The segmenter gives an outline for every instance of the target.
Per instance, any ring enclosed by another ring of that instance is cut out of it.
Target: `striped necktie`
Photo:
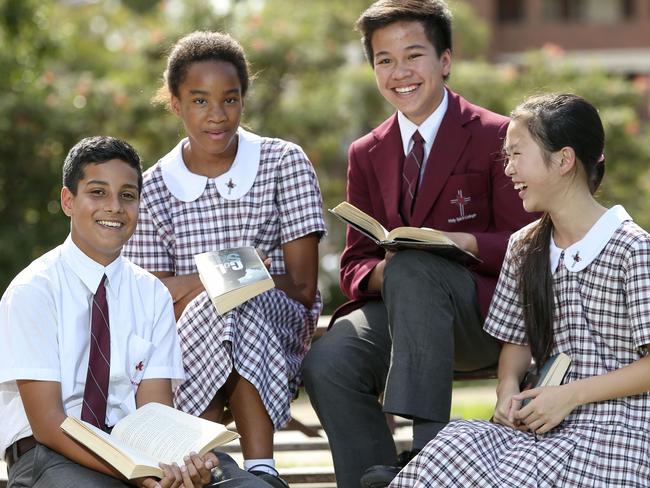
[[[402,182],[401,189],[402,195],[400,211],[405,222],[409,225],[417,193],[419,180],[424,154],[424,140],[417,129],[412,137],[413,145],[411,150],[405,159],[402,174]]]
[[[106,415],[110,366],[110,334],[108,309],[105,284],[106,276],[104,275],[93,298],[92,304],[91,323],[90,354],[82,407],[81,419],[94,425],[103,430],[107,429],[105,422]]]

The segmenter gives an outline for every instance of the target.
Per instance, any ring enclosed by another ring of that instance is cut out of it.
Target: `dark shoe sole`
[[[361,486],[364,488],[384,488],[388,486],[398,474],[400,470],[399,468],[392,466],[374,466],[367,469],[361,479]]]

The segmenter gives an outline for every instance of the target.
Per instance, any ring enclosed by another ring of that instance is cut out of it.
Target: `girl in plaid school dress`
[[[485,327],[488,332],[503,342],[498,371],[497,403],[492,421],[461,421],[450,424],[404,468],[390,486],[394,488],[409,487],[639,487],[650,487],[650,356],[650,236],[634,222],[620,205],[606,210],[592,196],[604,175],[603,128],[596,109],[582,98],[572,95],[548,95],[531,98],[514,110],[504,146],[508,160],[506,170],[528,211],[544,211],[544,216],[512,236]],[[520,392],[519,385],[532,357],[541,365],[551,355],[561,352],[568,354],[573,361],[561,386],[536,388]],[[522,407],[524,398],[532,401]]]
[[[126,256],[164,280],[174,299],[187,379],[174,395],[179,409],[220,422],[226,405],[232,413],[241,439],[245,467],[275,486],[286,486],[273,467],[273,432],[286,424],[290,417],[289,404],[297,392],[300,363],[307,350],[322,304],[317,290],[318,242],[325,231],[320,191],[314,169],[300,146],[285,141],[258,136],[239,127],[240,119],[249,82],[247,62],[242,47],[226,33],[195,32],[177,41],[169,56],[163,89],[157,94],[183,122],[187,137],[145,173],[137,231],[125,249]],[[253,246],[270,259],[270,268],[276,287],[219,316],[216,312],[197,275],[193,257],[196,253],[248,245]]]

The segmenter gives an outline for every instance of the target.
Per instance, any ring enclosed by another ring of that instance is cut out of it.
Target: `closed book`
[[[559,353],[548,358],[548,359],[540,369],[536,375],[534,374],[525,379],[521,389],[527,389],[548,386],[557,386],[561,385],[571,363],[571,358],[565,353]],[[531,399],[526,399],[522,401],[522,407],[529,403]]]
[[[274,282],[268,270],[254,247],[240,247],[220,250],[198,254],[194,256],[195,261],[201,281],[218,313],[221,315],[250,299],[274,287]]]

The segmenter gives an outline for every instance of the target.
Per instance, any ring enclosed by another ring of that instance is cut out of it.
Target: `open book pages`
[[[375,219],[348,202],[345,201],[340,203],[329,211],[361,232],[379,242],[387,239],[389,232]]]
[[[342,202],[329,211],[356,230],[368,237],[378,245],[387,250],[392,251],[403,249],[419,249],[429,251],[464,264],[477,264],[482,261],[472,254],[459,247],[441,231],[424,227],[420,228],[403,226],[388,231],[374,218],[348,202]]]
[[[156,458],[132,448],[118,438],[112,436],[91,424],[74,417],[67,417],[61,425],[62,429],[70,436],[93,452],[99,457],[105,460],[126,478],[131,479],[142,477],[157,477],[161,479],[164,475],[163,470],[159,467]]]
[[[162,476],[162,471],[158,466],[158,462],[184,464],[183,457],[194,450],[201,455],[240,436],[236,433],[228,430],[223,425],[193,416],[170,407],[156,403],[149,403],[122,419],[115,425],[110,435],[93,426],[77,418],[69,417],[60,425],[64,431],[108,462],[129,479],[142,476]]]
[[[222,314],[248,300],[274,287],[274,281],[254,247],[248,247],[226,249],[198,254],[194,256],[195,261],[200,278],[218,313]]]

